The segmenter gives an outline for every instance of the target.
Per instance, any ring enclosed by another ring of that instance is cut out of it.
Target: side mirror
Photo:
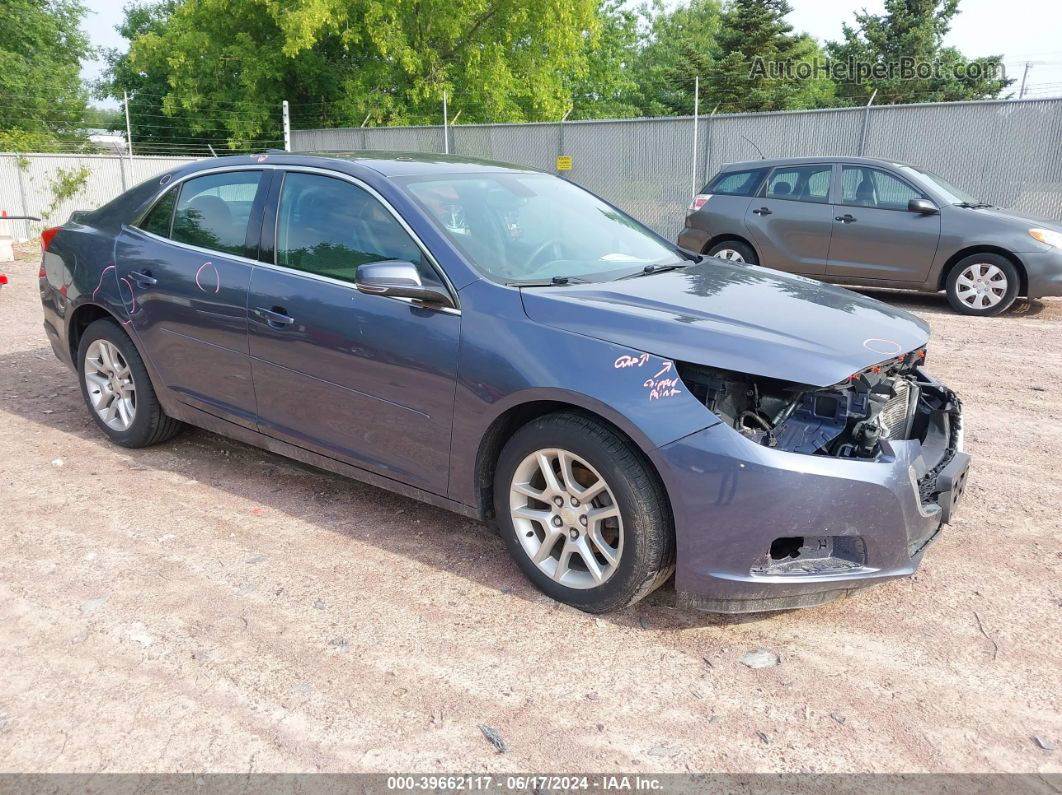
[[[410,262],[395,260],[389,260],[365,264],[359,267],[356,273],[355,287],[362,293],[411,299],[428,304],[438,304],[446,306],[453,306],[453,302],[446,291],[430,285],[424,285],[416,267]]]
[[[938,208],[931,201],[921,198],[909,199],[908,206],[908,211],[925,215],[934,214],[938,213]]]

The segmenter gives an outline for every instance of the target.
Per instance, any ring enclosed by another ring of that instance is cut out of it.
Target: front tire
[[[713,245],[707,252],[708,256],[715,257],[738,264],[758,265],[758,259],[756,253],[751,246],[736,240],[724,240]]]
[[[77,360],[83,398],[93,420],[111,441],[123,447],[140,448],[160,443],[174,436],[180,429],[181,423],[165,414],[158,400],[143,361],[128,335],[111,319],[99,319],[90,324],[79,341]]]
[[[989,316],[1003,313],[1014,303],[1019,289],[1020,279],[1017,269],[1010,260],[999,254],[986,253],[971,255],[959,261],[950,271],[946,283],[946,293],[951,307],[957,312],[968,315]]]
[[[654,472],[634,446],[605,425],[589,417],[572,413],[557,413],[538,418],[516,432],[501,452],[495,474],[494,501],[501,533],[517,565],[538,588],[552,598],[593,614],[622,608],[643,598],[665,582],[674,569],[674,538],[669,505]]]

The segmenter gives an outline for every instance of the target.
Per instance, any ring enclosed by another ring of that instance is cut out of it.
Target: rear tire
[[[752,247],[740,241],[734,240],[724,240],[713,245],[707,252],[708,256],[720,258],[730,262],[740,264],[759,265],[756,253]]]
[[[657,477],[636,448],[610,428],[588,416],[572,413],[555,413],[538,418],[516,432],[503,449],[495,471],[494,498],[500,531],[517,565],[538,588],[552,598],[592,614],[624,608],[649,594],[667,580],[674,568],[674,536],[670,508]]]
[[[111,319],[99,319],[90,324],[83,333],[78,346],[77,363],[83,397],[91,417],[109,440],[123,447],[138,448],[154,445],[172,438],[182,427],[181,423],[165,414],[158,400],[142,359],[128,335]]]
[[[1016,299],[1020,284],[1020,278],[1017,269],[1010,260],[1000,254],[984,253],[969,256],[956,263],[949,273],[946,282],[946,292],[951,308],[962,314],[977,316],[990,316],[999,314],[1010,308]]]

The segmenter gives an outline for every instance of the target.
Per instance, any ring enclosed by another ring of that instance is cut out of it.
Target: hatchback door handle
[[[771,214],[774,212],[767,207],[761,207],[753,210],[752,213],[764,216]]]
[[[857,220],[855,217],[850,214],[846,214],[842,216],[836,216],[834,220],[844,223],[851,223]]]
[[[139,288],[149,288],[157,285],[158,281],[157,279],[151,276],[150,272],[146,271],[132,271],[129,275],[137,285]]]
[[[262,307],[258,307],[255,311],[258,316],[266,321],[271,327],[278,328],[289,326],[295,323],[295,319],[287,314],[283,307],[274,307],[270,309]]]

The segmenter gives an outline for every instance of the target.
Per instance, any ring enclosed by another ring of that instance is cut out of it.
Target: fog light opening
[[[788,559],[793,559],[798,557],[801,549],[804,545],[804,537],[781,537],[774,540],[771,545],[769,554],[771,559],[776,561]]]

